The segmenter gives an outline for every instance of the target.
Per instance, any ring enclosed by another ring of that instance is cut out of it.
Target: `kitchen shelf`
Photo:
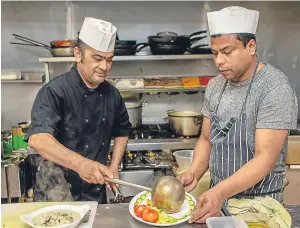
[[[169,139],[129,139],[127,145],[126,150],[136,151],[139,150],[173,150],[188,149],[192,149],[194,148],[196,144],[198,139],[197,138],[193,138],[187,139],[188,138],[183,139],[177,138],[173,138]],[[112,141],[110,146],[110,150],[113,151],[114,141]]]
[[[117,89],[121,92],[128,92],[145,93],[150,93],[167,92],[184,92],[201,91],[205,91],[206,87],[207,86],[200,86],[202,87],[192,88],[141,88],[123,89]]]
[[[182,139],[178,138],[172,138],[168,139],[129,139],[127,145],[126,150],[136,151],[141,150],[173,150],[188,149],[192,149],[194,148],[196,144],[198,139],[196,138],[186,138]],[[27,150],[27,154],[37,154],[33,149],[29,148]],[[17,151],[12,151],[15,153],[26,153],[26,150],[15,150]],[[110,146],[110,151],[112,151],[114,146],[114,142],[112,139]]]
[[[39,80],[1,80],[1,83],[18,83],[33,84],[40,84],[44,82],[45,81]]]
[[[198,60],[213,59],[213,55],[209,54],[204,55],[202,54],[185,54],[181,55],[143,55],[123,56],[115,56],[112,61],[139,61],[158,60]],[[40,63],[41,62],[48,63],[69,62],[74,62],[76,58],[72,57],[47,57],[45,58],[39,58]]]

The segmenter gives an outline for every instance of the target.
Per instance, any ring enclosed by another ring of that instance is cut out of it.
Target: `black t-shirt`
[[[132,127],[129,118],[125,104],[118,90],[108,82],[104,81],[95,89],[90,89],[86,87],[75,65],[69,72],[56,77],[40,89],[33,104],[31,116],[31,125],[27,132],[25,139],[27,142],[31,135],[39,133],[48,133],[54,136],[58,141],[71,150],[80,154],[87,158],[101,163],[106,164],[108,154],[112,137],[125,136],[129,135]]]

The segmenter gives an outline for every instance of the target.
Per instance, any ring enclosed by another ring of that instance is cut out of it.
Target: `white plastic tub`
[[[192,162],[193,156],[193,150],[178,150],[180,151],[175,151],[173,154],[175,158],[181,172],[188,170]]]
[[[211,217],[206,220],[206,225],[207,223],[208,228],[248,228],[247,224],[242,220],[234,217]]]

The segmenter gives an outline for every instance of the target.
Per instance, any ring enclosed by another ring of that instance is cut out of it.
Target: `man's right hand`
[[[94,184],[103,184],[105,183],[104,176],[106,176],[110,178],[113,178],[114,176],[107,166],[103,165],[98,162],[92,160],[86,159],[88,158],[83,158],[79,163],[77,167],[77,172],[83,180],[89,183]]]
[[[192,192],[190,191],[194,190],[197,185],[199,180],[198,180],[196,176],[193,172],[188,171],[183,173],[176,177],[180,180],[184,187],[187,192]]]

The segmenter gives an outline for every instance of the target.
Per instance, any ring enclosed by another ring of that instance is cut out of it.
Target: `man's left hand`
[[[212,217],[218,216],[220,214],[221,206],[225,199],[222,198],[222,194],[221,193],[218,189],[214,187],[214,188],[210,189],[202,194],[201,194],[197,200],[196,206],[192,215],[189,221],[189,223],[194,223],[192,222],[199,223],[205,223],[207,218]]]

